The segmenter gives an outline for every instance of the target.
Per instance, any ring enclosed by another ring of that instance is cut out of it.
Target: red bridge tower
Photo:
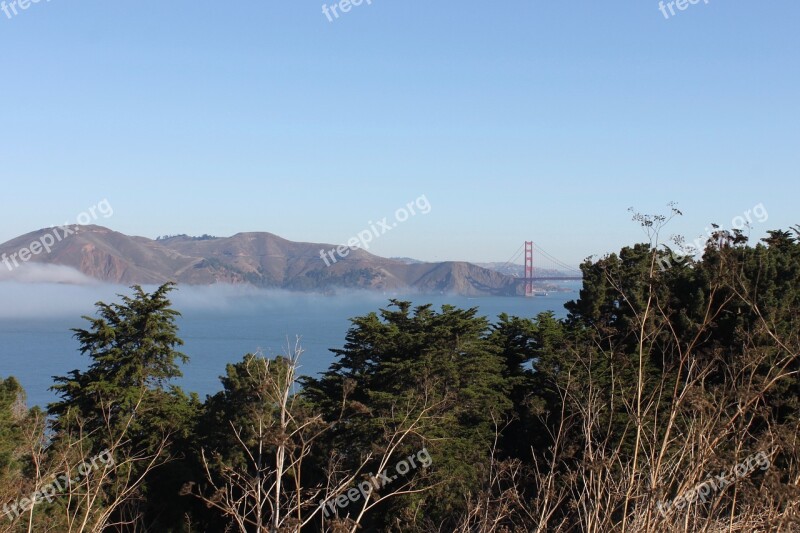
[[[525,241],[525,297],[534,297],[533,286],[533,241]]]

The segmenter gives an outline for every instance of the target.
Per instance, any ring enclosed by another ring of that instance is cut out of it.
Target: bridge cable
[[[556,265],[570,272],[573,272],[579,274],[583,274],[580,270],[566,264],[553,256],[547,252],[537,244],[534,243],[538,251]]]
[[[517,250],[508,261],[507,261],[502,265],[501,269],[504,269],[509,266],[512,262],[516,260],[521,253],[524,246],[524,244],[517,249]]]

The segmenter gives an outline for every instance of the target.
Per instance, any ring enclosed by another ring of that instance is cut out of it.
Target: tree
[[[113,465],[102,474],[80,480],[87,485],[79,498],[72,498],[66,511],[72,532],[86,527],[101,528],[110,523],[124,524],[141,520],[147,524],[150,515],[159,516],[169,502],[145,499],[148,486],[155,490],[170,479],[159,478],[158,470],[173,461],[178,451],[176,442],[188,438],[198,406],[196,397],[187,397],[180,388],[169,383],[181,374],[178,363],[187,361],[188,357],[174,349],[182,344],[174,321],[180,314],[172,308],[167,295],[175,286],[167,282],[150,295],[137,286],[133,287],[133,297],[121,296],[123,302],[109,304],[98,302],[98,317],[83,317],[91,323],[89,329],[74,329],[82,353],[92,360],[86,371],[74,370],[67,376],[55,377],[54,389],[61,399],[48,407],[50,415],[55,417],[52,452],[60,457],[64,468],[107,450],[114,456]],[[180,484],[179,480],[171,480],[176,495]]]
[[[347,449],[355,467],[371,450],[379,449],[387,432],[404,429],[409,421],[425,414],[402,453],[408,454],[425,446],[436,459],[430,475],[437,486],[423,500],[413,496],[396,499],[370,527],[388,527],[388,515],[395,527],[407,527],[421,517],[432,522],[446,524],[463,508],[467,495],[480,479],[482,466],[488,464],[497,422],[511,416],[511,405],[500,352],[488,339],[489,325],[487,319],[477,316],[477,308],[462,310],[445,304],[438,313],[427,304],[412,309],[410,302],[392,300],[389,309],[353,319],[344,349],[334,351],[338,359],[321,379],[304,379],[304,393],[324,414],[327,420],[339,420],[329,447],[333,449]]]
[[[208,519],[207,524],[218,530],[233,528],[241,532],[293,532],[312,526],[321,531],[358,531],[371,509],[396,496],[424,491],[425,487],[402,481],[377,490],[368,479],[366,467],[377,465],[378,471],[384,470],[397,459],[397,451],[419,426],[422,415],[402,428],[389,433],[353,468],[347,468],[353,461],[352,450],[336,452],[321,460],[315,456],[338,421],[326,421],[295,389],[296,373],[301,352],[299,341],[287,356],[270,359],[248,353],[240,363],[228,365],[223,382],[224,390],[207,399],[203,425],[207,428],[200,451],[204,479],[189,481],[182,492],[195,496],[220,515],[220,520]],[[336,511],[342,507],[342,497],[351,510],[341,519]]]

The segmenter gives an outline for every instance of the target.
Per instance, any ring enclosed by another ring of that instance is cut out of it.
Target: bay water
[[[170,295],[174,308],[183,314],[178,320],[179,335],[186,344],[179,349],[191,358],[182,368],[183,377],[176,381],[184,390],[199,393],[201,399],[220,390],[219,376],[224,374],[226,364],[240,361],[245,354],[259,352],[266,356],[282,355],[298,336],[303,350],[300,374],[315,375],[326,370],[335,357],[328,349],[343,347],[351,318],[387,307],[391,298],[411,301],[416,305],[432,303],[437,311],[444,303],[463,308],[477,307],[480,314],[494,321],[500,313],[531,318],[543,311],[551,310],[559,317],[565,316],[564,303],[577,297],[580,282],[562,282],[565,290],[529,298],[491,297],[472,298],[444,295],[403,295],[368,292],[344,292],[332,295],[267,291],[237,286],[181,287]],[[109,285],[81,285],[0,283],[0,337],[0,377],[16,376],[26,390],[28,404],[43,406],[57,398],[50,389],[55,375],[65,375],[73,369],[86,369],[89,359],[78,352],[79,346],[71,329],[89,327],[81,315],[95,315],[94,303],[119,301],[117,294],[132,294],[129,288]]]

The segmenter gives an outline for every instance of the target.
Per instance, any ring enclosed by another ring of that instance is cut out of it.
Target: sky
[[[268,231],[295,241],[343,243],[382,220],[392,228],[373,240],[368,251],[384,256],[406,256],[426,260],[506,261],[529,239],[569,265],[646,239],[627,208],[650,214],[667,213],[672,200],[683,213],[661,232],[696,237],[713,221],[725,227],[755,208],[769,216],[751,217],[754,240],[770,230],[800,223],[797,201],[800,190],[800,3],[793,1],[701,0],[665,18],[656,0],[547,2],[535,0],[471,1],[370,0],[328,19],[319,0],[213,2],[159,1],[42,0],[9,16],[0,10],[0,212],[0,242],[37,229],[74,221],[104,200],[114,213],[92,221],[124,233],[149,237],[172,234],[229,236],[242,231]],[[410,201],[431,208],[408,213]]]

